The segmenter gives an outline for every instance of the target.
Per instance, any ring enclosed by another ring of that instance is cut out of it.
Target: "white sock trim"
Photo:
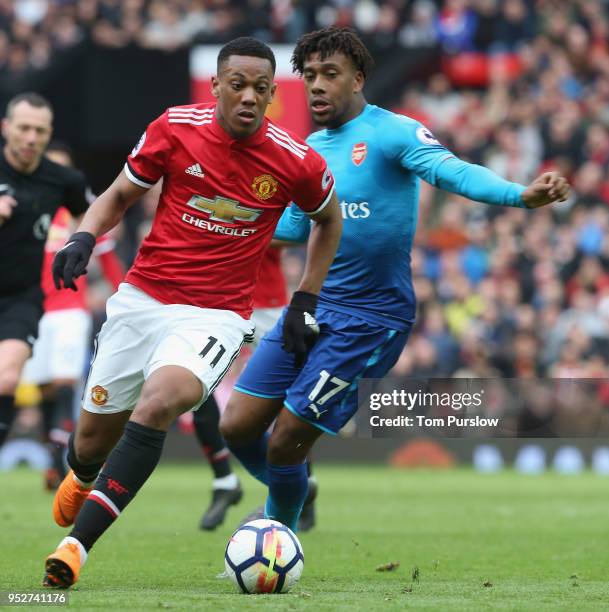
[[[80,542],[80,541],[75,538],[71,536],[67,536],[60,542],[59,547],[60,547],[66,544],[75,544],[78,546],[80,554],[80,567],[82,567],[87,560],[88,554],[84,547]]]
[[[219,489],[222,490],[229,490],[236,489],[239,485],[239,480],[236,475],[237,474],[232,473],[224,477],[215,479],[214,478],[212,488],[215,490]]]

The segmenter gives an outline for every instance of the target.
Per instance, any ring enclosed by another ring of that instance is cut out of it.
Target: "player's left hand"
[[[288,352],[294,354],[295,367],[302,368],[309,352],[315,343],[319,334],[319,327],[314,317],[318,299],[317,295],[297,290],[293,295],[286,314],[283,325],[283,348]]]
[[[62,279],[64,288],[70,288],[77,292],[77,287],[74,282],[76,278],[86,273],[86,268],[96,243],[95,237],[91,234],[87,232],[77,232],[71,236],[65,246],[57,252],[53,261],[52,272],[54,282],[56,289],[61,289]]]
[[[566,200],[569,194],[570,187],[565,177],[561,176],[557,171],[550,171],[544,173],[539,176],[526,188],[521,197],[527,208],[537,208],[557,201],[561,202]]]

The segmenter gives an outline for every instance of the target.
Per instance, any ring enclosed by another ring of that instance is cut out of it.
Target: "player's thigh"
[[[304,367],[286,394],[285,405],[292,413],[328,433],[336,434],[357,411],[357,382],[364,377],[383,377],[395,363],[407,340],[408,332],[385,328],[342,313],[326,313],[317,317],[323,330],[326,326],[330,331],[322,334],[309,355]]]
[[[0,394],[12,394],[16,387],[27,359],[31,356],[31,349],[36,339],[38,332],[38,324],[42,314],[42,292],[37,286],[17,295],[0,298]]]
[[[220,431],[228,444],[235,447],[246,444],[264,434],[280,412],[283,404],[283,398],[264,398],[233,390],[229,400],[220,420]]]
[[[272,399],[279,399],[284,398],[287,390],[297,377],[300,370],[294,366],[294,356],[283,349],[282,329],[284,316],[282,316],[276,324],[264,338],[249,360],[244,370],[239,377],[234,388],[242,393],[261,398]]]
[[[253,334],[253,324],[231,311],[212,309],[206,309],[182,305],[171,305],[164,307],[166,320],[170,321],[163,332],[144,371],[144,375],[147,381],[157,371],[168,366],[182,368],[191,374],[198,382],[198,396],[193,401],[190,393],[186,399],[184,394],[179,395],[180,402],[189,401],[190,405],[182,407],[190,409],[198,407],[215,389],[229,369],[246,341],[250,341]]]
[[[14,339],[0,340],[0,394],[12,395],[17,387],[23,367],[31,353],[31,348],[25,341]]]

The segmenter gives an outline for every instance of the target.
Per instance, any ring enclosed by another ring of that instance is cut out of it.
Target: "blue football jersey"
[[[407,330],[414,320],[416,305],[411,276],[410,254],[417,223],[420,178],[434,185],[479,200],[494,204],[524,207],[520,196],[525,187],[501,179],[487,169],[463,162],[438,142],[422,124],[408,117],[396,114],[373,105],[366,105],[360,115],[336,129],[324,129],[309,136],[307,142],[325,158],[334,176],[343,218],[343,233],[336,256],[320,294],[319,307],[344,312],[393,329]],[[277,239],[304,240],[309,233],[309,219],[298,207],[292,206],[284,212],[275,234]]]

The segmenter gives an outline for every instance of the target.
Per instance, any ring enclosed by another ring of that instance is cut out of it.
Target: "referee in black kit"
[[[8,103],[1,127],[5,143],[0,154],[0,446],[3,444],[15,415],[14,396],[25,363],[31,354],[32,346],[37,336],[39,320],[43,313],[43,296],[40,284],[44,247],[51,220],[59,207],[66,206],[74,216],[80,216],[87,208],[85,176],[76,170],[58,165],[42,156],[52,134],[53,113],[49,102],[36,93],[23,93],[15,97]],[[94,244],[83,244],[83,248],[93,248]]]

